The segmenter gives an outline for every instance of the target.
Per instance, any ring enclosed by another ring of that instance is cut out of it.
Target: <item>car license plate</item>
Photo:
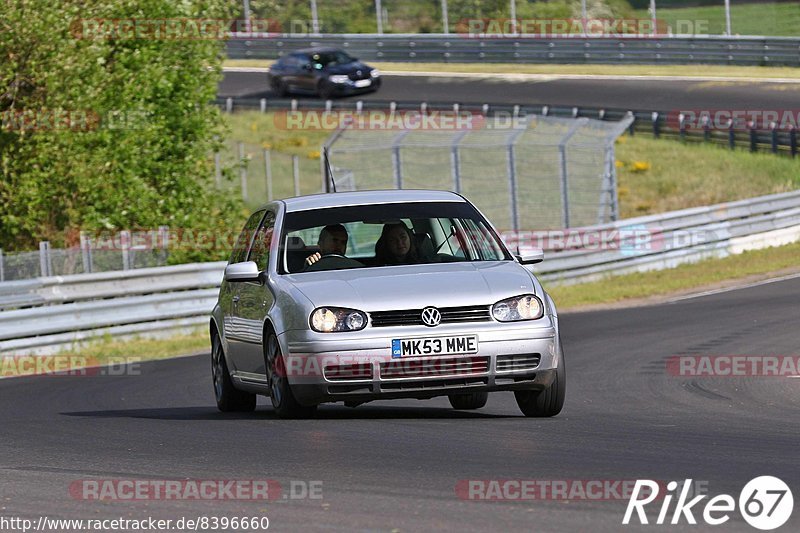
[[[361,88],[366,87],[371,85],[372,81],[370,79],[366,79],[364,80],[358,80],[354,82],[355,87]]]
[[[410,356],[442,355],[465,354],[470,354],[477,353],[478,349],[478,341],[476,335],[468,335],[464,336],[457,336],[403,339],[392,339],[392,358]]]

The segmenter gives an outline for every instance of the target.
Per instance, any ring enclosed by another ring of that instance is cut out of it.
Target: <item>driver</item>
[[[346,228],[340,224],[332,224],[324,227],[320,233],[318,241],[319,251],[306,258],[306,266],[312,265],[321,259],[324,255],[334,254],[344,256],[346,251],[348,239],[348,234]]]

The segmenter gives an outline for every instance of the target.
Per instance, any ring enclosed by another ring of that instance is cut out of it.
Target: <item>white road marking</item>
[[[661,75],[624,75],[558,74],[504,73],[487,73],[416,71],[393,71],[381,70],[382,74],[387,76],[408,77],[428,77],[482,79],[495,79],[509,81],[542,81],[565,80],[611,80],[634,81],[696,81],[701,82],[712,81],[721,81],[751,83],[755,82],[762,83],[793,84],[800,85],[800,79],[784,78],[758,78],[723,76],[683,76]],[[269,72],[269,67],[224,67],[223,72],[264,73]]]
[[[669,299],[664,303],[674,303],[690,299],[738,290],[750,288],[773,283],[783,281],[794,279],[800,277],[800,273],[797,273],[788,275],[759,281],[742,285],[738,285],[716,289]]]

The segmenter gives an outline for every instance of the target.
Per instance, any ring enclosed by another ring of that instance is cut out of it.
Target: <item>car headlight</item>
[[[380,77],[381,74],[379,70],[377,69],[373,69],[370,73],[371,78],[376,78]]]
[[[340,84],[347,83],[349,79],[347,75],[332,75],[328,77],[331,83]]]
[[[540,319],[543,315],[543,306],[541,301],[534,295],[527,294],[499,301],[492,306],[492,316],[497,320],[501,322],[507,322]]]
[[[322,307],[314,310],[310,317],[310,323],[311,327],[314,331],[323,333],[334,332],[355,331],[363,329],[367,323],[367,318],[366,314],[360,311],[352,309],[332,307]]]

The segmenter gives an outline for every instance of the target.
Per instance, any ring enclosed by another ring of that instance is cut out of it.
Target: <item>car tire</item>
[[[288,86],[279,78],[272,78],[271,82],[271,86],[274,93],[279,97],[286,97],[289,92]]]
[[[231,379],[221,341],[216,333],[212,338],[212,352],[211,356],[212,366],[212,378],[214,386],[215,396],[218,409],[223,412],[251,412],[255,410],[256,406],[256,395],[239,390],[235,388]]]
[[[306,406],[299,403],[291,390],[279,342],[273,331],[268,331],[265,337],[264,349],[267,378],[270,390],[270,396],[274,410],[278,417],[284,419],[310,418],[314,416],[317,406]]]
[[[463,394],[453,394],[448,397],[451,405],[454,409],[461,410],[473,410],[482,408],[486,405],[488,398],[488,392],[473,392],[475,393]]]
[[[332,85],[324,79],[318,83],[317,88],[317,93],[320,98],[324,100],[328,100],[332,98],[334,94],[334,89]]]
[[[565,361],[562,349],[556,372],[556,377],[551,385],[547,388],[543,390],[537,390],[515,391],[515,396],[518,406],[524,415],[528,417],[550,417],[558,415],[562,410],[565,398],[566,384],[566,374]]]

